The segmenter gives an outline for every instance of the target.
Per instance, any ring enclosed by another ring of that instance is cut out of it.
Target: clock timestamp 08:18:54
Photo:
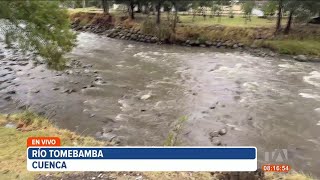
[[[291,168],[289,165],[285,164],[267,164],[262,166],[262,170],[266,172],[289,172]]]

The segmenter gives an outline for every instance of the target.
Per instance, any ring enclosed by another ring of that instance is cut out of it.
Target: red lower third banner
[[[59,137],[29,137],[27,140],[27,147],[38,146],[36,147],[43,146],[61,146],[61,141]]]

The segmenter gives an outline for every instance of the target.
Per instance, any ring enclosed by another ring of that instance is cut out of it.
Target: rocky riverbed
[[[106,83],[97,70],[93,69],[93,64],[84,64],[79,61],[74,59],[67,63],[65,71],[57,71],[48,69],[44,61],[38,59],[30,53],[25,54],[14,48],[7,49],[4,44],[1,44],[0,57],[0,106],[2,112],[9,113],[18,111],[29,110],[37,112],[38,114],[50,117],[57,115],[56,109],[49,107],[54,103],[59,101],[63,103],[69,99],[74,103],[77,102],[71,99],[77,98],[87,91],[94,91],[100,86],[104,86]],[[101,133],[97,138],[101,136],[102,140],[111,141],[116,144],[119,143],[115,136],[111,136],[107,134]],[[88,119],[95,117],[95,113],[88,113]],[[106,122],[111,119],[104,119],[103,122]]]

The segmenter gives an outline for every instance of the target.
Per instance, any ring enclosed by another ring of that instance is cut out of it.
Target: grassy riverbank
[[[60,129],[51,124],[47,119],[30,112],[24,112],[17,114],[8,116],[6,115],[0,115],[0,179],[6,180],[13,179],[22,179],[26,180],[31,179],[75,179],[80,178],[85,179],[97,176],[102,176],[117,179],[134,179],[138,177],[141,177],[145,179],[191,179],[198,179],[203,180],[210,179],[229,178],[232,176],[240,176],[247,177],[256,176],[252,173],[217,173],[201,172],[197,173],[189,172],[148,172],[144,173],[126,172],[85,173],[45,173],[28,172],[26,168],[26,142],[28,137],[47,136],[55,136],[60,138],[63,146],[102,146],[111,145],[104,142],[98,141],[91,137],[86,137],[78,135],[68,130]],[[311,180],[312,178],[306,175],[294,172],[289,174],[276,174],[268,173],[260,178],[268,180],[274,179],[291,180]]]
[[[69,11],[71,19],[74,23],[76,21],[82,26],[87,26],[94,25],[100,27],[107,26],[107,29],[117,26],[121,26],[127,29],[131,29],[142,32],[144,34],[156,36],[161,40],[168,43],[183,44],[189,41],[197,41],[201,43],[208,41],[215,42],[217,41],[222,42],[222,47],[233,47],[234,44],[242,44],[249,47],[261,47],[270,49],[281,54],[298,55],[304,55],[320,57],[320,30],[319,25],[311,25],[307,26],[303,25],[294,25],[289,35],[280,34],[276,35],[274,33],[274,29],[275,19],[270,20],[252,17],[252,20],[246,23],[242,17],[237,17],[233,18],[223,17],[218,21],[218,17],[212,18],[207,17],[205,21],[202,17],[196,17],[194,21],[192,21],[192,16],[186,15],[181,15],[175,31],[172,30],[171,23],[168,19],[166,14],[164,13],[162,17],[162,22],[159,26],[155,22],[155,16],[151,15],[148,17],[142,14],[137,14],[134,20],[127,19],[126,14],[117,12],[110,15],[103,15],[101,10],[92,8],[87,8],[85,9],[74,9]]]
[[[63,129],[59,129],[54,126],[46,119],[33,113],[29,112],[25,112],[9,116],[4,115],[0,115],[0,179],[4,180],[7,179],[33,179],[37,173],[28,172],[26,168],[26,143],[28,137],[49,136],[55,136],[60,138],[63,146],[99,146],[108,145],[103,142],[97,141],[93,138],[80,136],[72,132]]]

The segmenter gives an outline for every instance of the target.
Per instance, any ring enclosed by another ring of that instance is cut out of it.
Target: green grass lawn
[[[210,18],[208,15],[205,21],[202,16],[196,16],[193,22],[193,16],[191,15],[179,15],[180,20],[182,24],[203,25],[205,26],[218,24],[227,26],[248,27],[270,27],[275,26],[276,22],[276,19],[274,18],[270,20],[256,17],[254,15],[251,19],[251,21],[247,21],[247,23],[245,23],[245,19],[241,16],[235,16],[234,18],[230,18],[226,16],[221,17],[221,21],[220,22],[218,17]],[[67,10],[71,13],[84,12],[89,12],[100,13],[104,12],[100,9],[92,7],[87,7],[89,8],[83,8],[69,9]],[[121,11],[112,11],[111,14],[117,16],[121,16],[126,15],[126,13]],[[143,20],[146,16],[145,14],[137,13],[134,15],[137,17],[137,21]],[[162,20],[165,21],[167,20],[167,13],[163,12],[161,15]],[[149,16],[150,17],[155,18],[154,14]],[[285,21],[282,22],[285,23]]]
[[[265,46],[274,50],[275,50],[280,53],[285,54],[299,55],[300,54],[311,55],[320,56],[320,41],[316,40],[303,40],[285,39],[283,40],[277,40],[267,41],[263,43],[263,46]]]
[[[193,22],[193,16],[189,15],[182,15],[180,16],[180,20],[183,24],[202,25],[206,26],[210,25],[214,25],[217,24],[227,26],[246,27],[270,27],[275,26],[276,22],[276,19],[270,19],[272,20],[261,18],[255,17],[251,17],[251,21],[247,21],[247,24],[242,16],[236,16],[233,18],[231,18],[224,16],[219,20],[219,17],[217,17],[211,18],[207,16],[205,20],[202,16],[196,16]]]

